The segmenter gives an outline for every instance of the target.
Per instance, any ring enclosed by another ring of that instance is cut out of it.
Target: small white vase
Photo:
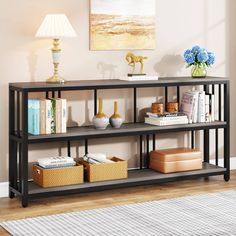
[[[93,125],[94,125],[96,129],[106,129],[107,125],[108,127],[109,121],[108,117],[102,117],[100,118],[95,116],[93,119]]]
[[[106,127],[107,127],[109,123],[109,119],[103,112],[103,105],[102,100],[103,99],[99,98],[99,110],[96,116],[93,117],[93,125],[94,125],[96,129],[106,129]]]
[[[119,114],[118,113],[118,108],[117,101],[115,101],[114,104],[114,113],[110,118],[110,123],[112,127],[116,128],[120,128],[123,122],[123,120]]]

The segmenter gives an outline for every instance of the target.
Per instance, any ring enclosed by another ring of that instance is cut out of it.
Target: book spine
[[[41,100],[40,103],[40,134],[46,134],[46,100]]]
[[[174,120],[170,121],[163,121],[155,120],[151,118],[145,117],[145,123],[153,125],[162,126],[170,125],[181,124],[188,124],[188,120],[187,118],[179,120],[175,120],[174,122]]]
[[[40,101],[38,100],[34,100],[34,135],[39,135],[40,133]]]
[[[198,122],[203,123],[201,122],[205,122],[205,92],[203,91],[199,93],[199,97],[198,108]]]
[[[61,133],[61,126],[62,110],[62,99],[57,99],[56,102],[56,133]]]
[[[210,94],[210,112],[211,122],[214,122],[215,120],[215,95],[214,94]]]
[[[56,133],[56,101],[55,99],[51,99],[51,132],[52,134]]]
[[[33,119],[34,121],[33,116],[33,111],[34,113],[33,108],[33,101],[29,99],[28,102],[28,133],[33,134],[33,121],[34,123]]]
[[[209,95],[205,95],[205,120],[206,122],[210,122],[210,100]]]
[[[194,97],[195,99],[194,100],[193,115],[193,123],[197,123],[198,113],[198,104],[199,100],[198,102],[199,94],[198,92],[195,92]]]
[[[61,107],[61,114],[62,112],[61,117],[61,131],[62,133],[66,133],[67,131],[67,100],[65,99],[60,99],[62,100]]]
[[[46,119],[45,126],[46,124],[45,131],[46,129],[46,134],[51,134],[51,101],[47,99],[45,102],[46,106],[45,111],[46,109]]]

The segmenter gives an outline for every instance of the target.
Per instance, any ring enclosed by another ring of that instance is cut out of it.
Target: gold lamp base
[[[59,76],[54,76],[56,75],[53,76],[49,78],[48,78],[46,82],[49,83],[65,83],[66,82],[65,79]]]

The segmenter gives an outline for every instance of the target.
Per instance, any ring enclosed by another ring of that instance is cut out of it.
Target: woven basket
[[[33,165],[33,179],[35,183],[42,187],[52,187],[77,184],[83,183],[83,167],[84,166],[80,165],[69,167],[60,168],[44,169],[37,165]]]
[[[109,158],[109,159],[116,162],[113,163],[95,164],[90,164],[82,160],[79,163],[84,165],[85,177],[86,180],[90,182],[104,181],[111,180],[127,178],[128,174],[128,164],[126,160],[123,160],[116,157]]]

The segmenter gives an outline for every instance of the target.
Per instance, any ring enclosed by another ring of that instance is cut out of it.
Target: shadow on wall
[[[117,67],[117,65],[109,64],[108,64],[104,62],[98,62],[97,66],[97,70],[98,69],[100,74],[101,74],[103,79],[114,79],[115,77],[115,70]]]
[[[154,65],[154,69],[159,75],[160,76],[176,76],[177,73],[181,71],[181,70],[184,66],[184,62],[182,56],[180,55],[165,55],[161,60]]]

